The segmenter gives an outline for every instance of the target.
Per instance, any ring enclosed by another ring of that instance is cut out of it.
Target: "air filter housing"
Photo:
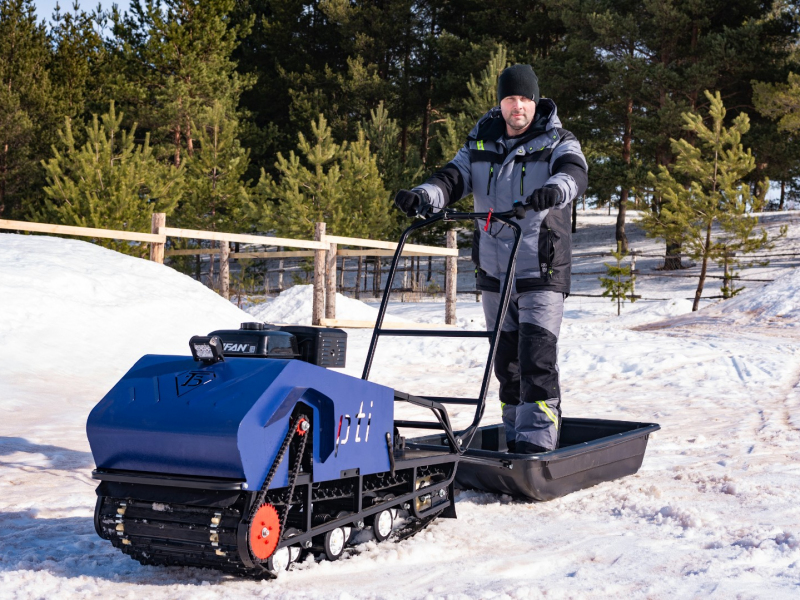
[[[347,333],[341,329],[290,325],[292,326],[281,326],[280,330],[294,335],[297,340],[301,360],[326,368],[344,368],[346,363]]]

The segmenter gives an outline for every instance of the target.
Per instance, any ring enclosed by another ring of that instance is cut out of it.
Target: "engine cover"
[[[291,415],[298,401],[308,406],[312,423],[313,481],[326,481],[357,473],[364,475],[389,470],[386,434],[393,431],[394,394],[392,389],[301,361],[226,357],[224,361],[209,366],[194,361],[190,357],[147,355],[140,359],[92,410],[87,421],[87,433],[97,468],[245,481],[248,490],[260,488],[288,430]],[[283,461],[272,483],[276,487],[287,485],[288,461]]]

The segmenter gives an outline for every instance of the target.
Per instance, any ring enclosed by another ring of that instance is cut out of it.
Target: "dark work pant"
[[[559,377],[557,362],[557,345],[563,313],[564,294],[544,290],[512,295],[499,338],[494,370],[500,384],[500,395],[507,442],[513,440],[518,446],[546,450],[557,449],[561,417]],[[499,293],[483,292],[483,305],[488,329],[492,329],[496,320],[500,297]]]

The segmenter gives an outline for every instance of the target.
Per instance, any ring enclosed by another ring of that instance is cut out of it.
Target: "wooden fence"
[[[315,224],[315,240],[308,240],[174,228],[166,226],[166,214],[153,213],[150,234],[146,233],[8,220],[0,219],[0,229],[130,241],[150,244],[150,260],[163,264],[165,256],[220,254],[220,279],[221,295],[228,300],[230,287],[229,261],[231,257],[230,244],[237,243],[295,248],[302,248],[306,250],[282,252],[236,252],[235,257],[252,258],[314,257],[314,295],[312,323],[319,326],[373,327],[374,321],[337,321],[336,316],[336,256],[392,256],[397,247],[395,242],[327,235],[325,222]],[[456,274],[458,254],[455,231],[448,231],[445,247],[405,244],[402,256],[446,256],[447,271],[445,291],[445,323],[453,326],[456,322]],[[164,250],[169,237],[206,240],[219,243],[219,249]],[[338,245],[354,246],[368,250],[339,249]]]

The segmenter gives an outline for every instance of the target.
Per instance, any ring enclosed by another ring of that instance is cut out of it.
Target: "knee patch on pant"
[[[494,372],[500,384],[499,396],[501,402],[507,405],[517,405],[520,401],[520,366],[518,358],[519,336],[518,331],[502,331],[498,337],[497,348],[494,365]]]
[[[564,304],[564,293],[540,290],[528,292],[519,295],[518,302],[519,322],[534,324],[550,332],[558,338],[563,318]]]
[[[561,397],[557,364],[557,337],[546,329],[530,323],[521,323],[519,333],[519,367],[521,383],[521,403],[527,403]]]

